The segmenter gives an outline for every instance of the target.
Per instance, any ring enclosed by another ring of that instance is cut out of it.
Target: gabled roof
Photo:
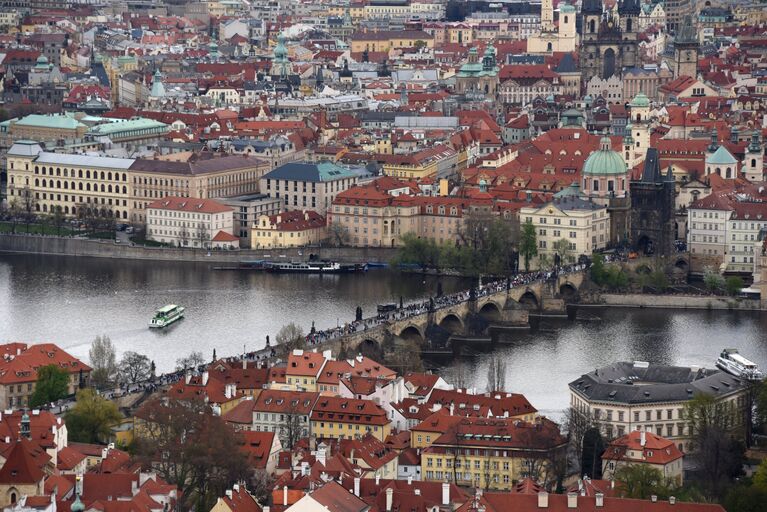
[[[14,445],[10,453],[8,454],[6,462],[0,470],[0,484],[7,485],[38,484],[43,480],[45,474],[35,461],[31,453],[34,447],[30,442],[25,439],[19,439]]]

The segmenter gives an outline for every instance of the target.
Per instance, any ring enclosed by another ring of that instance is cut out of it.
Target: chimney
[[[569,492],[567,495],[567,508],[570,509],[575,509],[577,508],[578,498],[578,494],[573,492]]]
[[[651,495],[650,499],[652,503],[656,503],[658,499],[657,495]]]
[[[287,507],[288,505],[288,488],[289,487],[285,486],[283,488],[283,506]]]
[[[386,489],[386,512],[391,512],[392,508],[393,500],[393,488],[390,487]]]
[[[231,500],[233,496],[233,493],[231,489],[228,489],[224,492],[226,492],[226,496]]]
[[[243,356],[242,365],[242,369],[245,370],[247,369],[247,361]]]
[[[413,478],[412,475],[409,475],[407,480],[408,484],[408,485],[412,485]]]
[[[640,446],[644,447],[646,444],[646,433],[643,429],[641,432],[640,430]]]
[[[454,404],[452,403],[451,402],[449,411],[451,416],[454,415]]]
[[[131,492],[132,496],[135,496],[138,492],[138,482],[134,480],[132,480],[131,483]]]
[[[262,512],[270,512],[270,507],[268,506],[263,506],[262,508]]]
[[[674,496],[670,496],[669,499],[669,503],[670,505],[674,505],[676,502],[676,498]]]
[[[375,477],[375,485],[378,486],[380,482],[380,475],[377,471]]]
[[[187,372],[185,376],[185,384],[187,384],[188,385],[190,383],[192,375],[191,376],[191,372]]]
[[[360,496],[360,479],[359,477],[355,477],[354,480],[354,495],[358,497]]]
[[[538,508],[548,508],[549,497],[547,492],[546,491],[542,491],[538,493]]]
[[[238,493],[238,495],[240,491],[240,487],[239,484],[234,484],[232,488],[233,488],[233,492]]]
[[[204,371],[202,374],[202,385],[205,386],[207,385],[209,377],[209,375],[208,371]]]
[[[447,482],[443,482],[442,485],[442,504],[443,506],[447,506],[450,502],[450,484]]]
[[[599,492],[595,494],[595,506],[598,508],[602,508],[604,505],[604,494],[600,492]]]

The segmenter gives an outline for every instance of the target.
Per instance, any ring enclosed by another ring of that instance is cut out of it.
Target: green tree
[[[605,272],[604,255],[595,252],[592,256],[592,263],[590,269],[590,276],[592,281],[596,284],[601,286],[605,284],[606,277]]]
[[[535,228],[531,221],[527,221],[522,226],[519,249],[519,254],[523,257],[525,266],[525,271],[529,271],[529,261],[538,254],[537,243],[537,237]]]
[[[738,294],[744,287],[744,282],[742,278],[738,276],[733,276],[728,278],[727,279],[725,285],[726,290],[729,295],[734,296]]]
[[[704,273],[704,283],[708,290],[713,293],[719,292],[721,290],[725,287],[725,282],[723,277],[712,269],[707,268]]]
[[[662,499],[668,497],[670,493],[670,488],[663,476],[660,470],[645,464],[623,464],[615,471],[615,480],[620,483],[620,492],[622,497],[638,499],[648,499],[653,495],[657,496]]]
[[[741,484],[730,489],[724,502],[726,510],[734,512],[764,512],[767,501],[767,490],[761,488],[754,485],[749,486]]]
[[[665,273],[661,270],[656,270],[650,274],[649,279],[650,284],[657,290],[661,292],[667,290],[669,286],[669,282]]]
[[[767,492],[767,459],[763,459],[754,474],[752,478],[752,485],[764,491]]]
[[[117,373],[116,354],[114,346],[108,336],[102,335],[95,338],[92,343],[89,353],[90,362],[92,367],[91,380],[94,386],[99,389],[104,388],[112,383]]]
[[[111,433],[111,427],[121,421],[121,416],[115,403],[105,399],[97,394],[94,390],[86,388],[78,391],[76,404],[65,416],[69,439],[71,441],[89,443],[105,443],[109,440]]]
[[[413,233],[407,233],[402,236],[402,246],[398,252],[396,262],[404,264],[414,264],[419,266],[424,270],[428,268],[438,268],[440,260],[440,248],[433,240],[419,237]]]
[[[763,432],[767,429],[767,381],[763,381],[756,384],[756,389],[754,389],[755,401],[755,422],[758,429]]]
[[[592,479],[601,479],[602,475],[602,466],[601,457],[605,450],[605,445],[601,434],[599,428],[592,427],[587,430],[583,436],[582,443],[583,447],[581,455],[581,474],[586,475]]]
[[[61,206],[56,206],[51,217],[52,225],[56,228],[57,232],[57,236],[61,236],[61,229],[64,222],[64,217]]]
[[[30,407],[36,407],[53,402],[65,397],[69,394],[68,388],[69,380],[69,373],[53,364],[38,368],[38,374],[35,389],[29,400]]]

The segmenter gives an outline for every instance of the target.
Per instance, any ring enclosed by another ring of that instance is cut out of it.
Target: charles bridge
[[[429,326],[436,325],[454,335],[470,334],[467,325],[471,315],[477,314],[491,324],[527,326],[530,313],[558,315],[565,315],[567,303],[577,301],[579,291],[585,280],[585,272],[580,270],[509,287],[495,283],[474,294],[466,292],[461,299],[444,305],[437,304],[414,314],[398,316],[386,321],[328,340],[322,344],[322,348],[331,349],[336,353],[341,350],[366,353],[379,351],[387,338],[392,336],[424,343]]]

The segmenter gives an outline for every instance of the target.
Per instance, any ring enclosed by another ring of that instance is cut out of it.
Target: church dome
[[[609,137],[603,137],[600,142],[600,149],[592,153],[587,159],[584,165],[582,173],[585,175],[617,175],[624,174],[628,171],[626,165],[620,154],[611,149],[611,143]]]
[[[44,55],[41,55],[37,58],[36,63],[36,64],[41,65],[47,65],[49,61],[48,60]]]
[[[642,92],[639,92],[634,98],[631,102],[629,106],[632,107],[649,107],[650,102],[648,97]]]

